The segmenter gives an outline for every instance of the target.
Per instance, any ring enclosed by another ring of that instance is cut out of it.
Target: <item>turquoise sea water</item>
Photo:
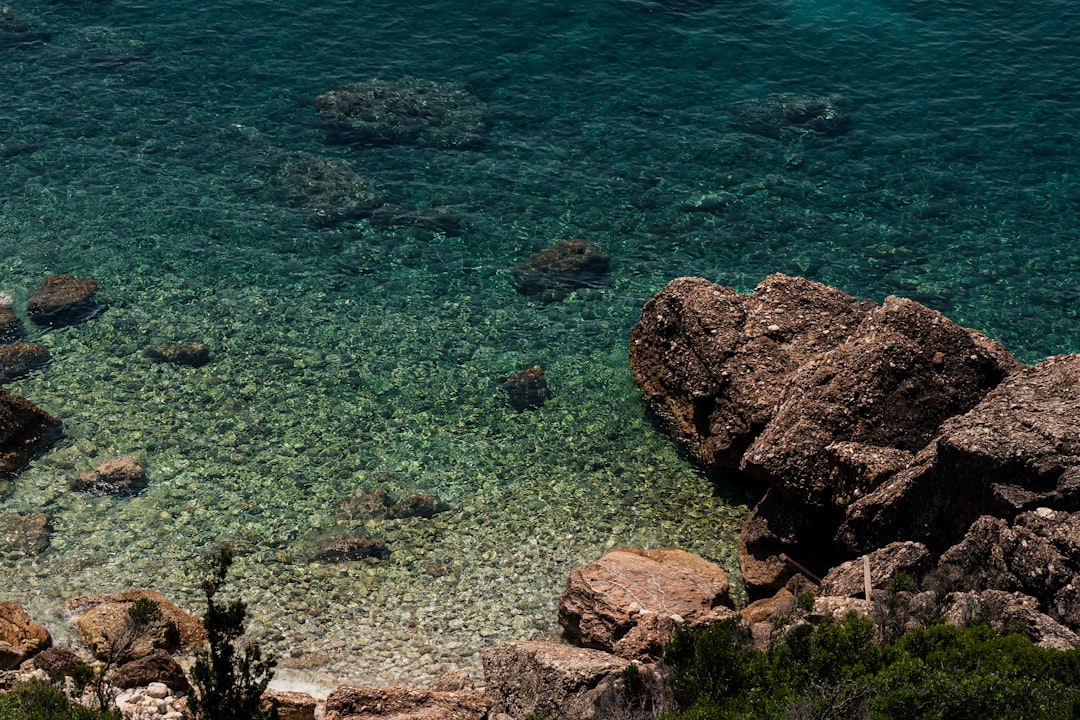
[[[29,332],[54,355],[50,366],[8,385],[64,420],[66,437],[13,481],[0,512],[51,514],[51,548],[41,555],[5,551],[0,585],[67,641],[62,601],[78,594],[150,585],[198,613],[200,555],[224,538],[242,551],[233,577],[251,606],[253,634],[282,656],[282,673],[319,682],[425,680],[456,666],[477,674],[479,651],[496,641],[556,633],[555,603],[566,573],[615,545],[679,546],[710,557],[738,577],[732,542],[754,493],[699,473],[648,419],[626,363],[626,339],[644,301],[675,276],[700,275],[747,291],[771,271],[802,275],[875,300],[893,294],[914,298],[1005,343],[1025,362],[1080,349],[1078,209],[1080,10],[1064,1],[974,3],[912,0],[588,0],[584,2],[163,2],[26,0],[10,6],[35,32],[0,34],[0,288],[21,303],[51,273],[96,278],[101,312],[77,326]],[[315,96],[351,82],[373,79],[459,81],[488,105],[487,140],[465,149],[341,144],[329,136],[315,109]],[[405,211],[437,209],[460,217],[462,232],[374,225],[366,219],[321,226],[275,191],[276,162],[294,152],[348,162]],[[613,256],[610,281],[546,305],[514,291],[509,266],[557,241],[575,236],[597,243]],[[851,129],[837,136],[789,131],[779,138],[744,132],[732,122],[739,103],[781,94],[842,96]],[[369,488],[440,495],[452,509],[431,519],[371,520],[342,513],[340,500]],[[146,464],[150,485],[135,498],[91,498],[68,490],[71,477],[116,454],[134,454]],[[501,379],[536,362],[544,366],[555,397],[541,410],[517,413],[497,386]],[[384,539],[392,553],[383,562],[312,563],[318,546],[347,535]],[[209,343],[215,361],[199,368],[150,363],[144,347],[191,340]]]

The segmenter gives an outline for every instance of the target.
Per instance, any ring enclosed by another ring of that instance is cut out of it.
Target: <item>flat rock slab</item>
[[[327,697],[325,720],[483,720],[487,715],[492,703],[491,698],[482,692],[474,690],[444,691],[403,686],[379,687],[353,686],[340,686]]]
[[[657,657],[677,626],[685,622],[700,623],[715,621],[734,613],[723,605],[727,602],[728,578],[721,568],[682,551],[668,550],[663,552],[620,549],[609,552],[600,559],[571,572],[559,602],[559,621],[567,635],[580,641],[583,646],[603,650],[628,659]]]

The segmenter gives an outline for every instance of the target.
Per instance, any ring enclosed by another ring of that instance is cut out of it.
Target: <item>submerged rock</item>
[[[485,104],[462,85],[412,78],[397,81],[373,80],[354,83],[318,96],[316,106],[322,119],[345,140],[372,143],[396,143],[426,145],[448,148],[463,147],[478,144],[486,131],[487,112]]]
[[[51,358],[49,351],[46,347],[33,343],[18,342],[13,344],[0,346],[0,384],[7,383],[45,366],[50,362]]]
[[[500,384],[500,388],[507,393],[510,405],[518,411],[538,409],[551,397],[551,393],[544,377],[544,369],[538,365],[534,365],[504,379]]]
[[[384,542],[367,538],[354,537],[336,540],[316,553],[313,560],[333,563],[360,560],[368,558],[385,559],[390,553]]]
[[[129,457],[118,457],[106,461],[92,470],[82,473],[71,482],[71,489],[78,491],[101,495],[124,495],[135,494],[146,485],[146,477],[144,469],[137,459]]]
[[[335,224],[346,220],[370,217],[375,209],[385,202],[372,179],[358,174],[348,162],[339,159],[320,157],[303,153],[294,153],[285,158],[275,179],[281,198],[290,205],[304,209],[315,224],[326,226]]]
[[[0,343],[8,343],[19,339],[23,333],[21,322],[15,313],[11,305],[9,298],[4,297],[0,297]],[[8,299],[8,303],[3,301]]]
[[[48,278],[42,287],[33,293],[27,303],[27,314],[35,324],[50,326],[71,324],[83,319],[94,310],[93,296],[97,289],[96,281],[89,278],[79,278],[69,275],[56,275]]]
[[[8,548],[31,555],[38,555],[46,551],[49,545],[49,537],[51,530],[51,516],[39,512],[26,514],[10,513],[0,513],[0,540]]]
[[[413,228],[434,233],[440,233],[448,237],[460,236],[468,227],[468,222],[465,216],[440,207],[408,209],[397,206],[386,206],[376,209],[371,216],[371,224],[376,227],[385,228]]]
[[[154,361],[197,367],[207,364],[211,359],[209,346],[201,342],[194,341],[173,345],[159,345],[146,348],[143,355]]]
[[[563,299],[575,289],[595,286],[605,278],[610,268],[610,257],[602,251],[598,245],[578,238],[561,241],[510,267],[517,291],[524,295],[535,296],[546,301],[555,301]]]
[[[801,135],[810,132],[826,135],[839,135],[847,132],[851,127],[850,119],[844,109],[844,99],[838,95],[811,96],[782,93],[759,98],[749,99],[736,103],[732,112],[732,124],[736,129],[773,138],[781,138],[787,135]]]
[[[12,394],[0,387],[0,476],[13,474],[35,453],[58,437],[62,428],[60,421],[21,396]]]

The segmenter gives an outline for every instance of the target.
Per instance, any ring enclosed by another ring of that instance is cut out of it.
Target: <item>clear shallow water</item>
[[[457,665],[476,673],[479,650],[499,640],[555,633],[555,602],[566,572],[617,544],[680,546],[737,570],[732,541],[753,495],[698,473],[646,417],[626,361],[626,338],[643,302],[673,277],[694,273],[747,291],[770,271],[803,275],[863,297],[910,296],[1002,341],[1026,362],[1079,349],[1076,157],[1080,108],[1074,92],[1079,14],[1069,2],[983,4],[845,0],[534,3],[133,3],[21,2],[11,8],[53,33],[48,43],[1,45],[0,122],[0,287],[21,302],[47,275],[64,272],[97,278],[103,312],[80,325],[31,335],[54,353],[50,367],[8,385],[63,419],[67,437],[15,480],[2,511],[46,511],[55,518],[51,549],[35,559],[8,552],[0,568],[6,598],[26,604],[64,639],[62,600],[82,593],[149,584],[197,612],[200,553],[224,538],[243,549],[233,578],[251,604],[253,634],[282,656],[282,675],[321,682],[425,680]],[[478,148],[357,147],[330,143],[313,105],[316,95],[355,80],[411,77],[462,82],[488,104],[491,137]],[[448,209],[468,221],[460,236],[356,222],[320,228],[273,192],[273,159],[298,151],[348,161],[403,207]],[[610,283],[548,306],[523,297],[510,285],[509,266],[548,245],[571,236],[595,241],[614,256]],[[781,92],[845,96],[852,129],[842,136],[761,137],[731,127],[733,104]],[[400,495],[437,492],[453,509],[430,520],[363,521],[341,513],[339,500],[372,486]],[[87,498],[66,489],[70,477],[117,453],[134,453],[146,462],[150,486],[136,498]],[[556,397],[540,411],[519,414],[508,407],[497,380],[536,362],[543,364]],[[348,534],[383,538],[392,552],[383,563],[313,564],[309,556],[325,539]],[[146,345],[191,340],[209,342],[216,360],[200,369],[153,364],[141,357]]]

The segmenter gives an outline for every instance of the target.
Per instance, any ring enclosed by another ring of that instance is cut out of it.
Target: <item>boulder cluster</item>
[[[1017,607],[1035,608],[1066,642],[1080,627],[1080,355],[1057,356],[1028,368],[983,333],[958,326],[934,310],[907,299],[890,296],[878,305],[811,281],[777,274],[767,277],[748,296],[701,278],[677,278],[647,303],[631,335],[630,358],[634,376],[652,410],[693,457],[720,478],[741,474],[766,491],[742,529],[739,542],[741,572],[752,595],[764,596],[796,583],[832,594],[859,596],[883,589],[899,570],[916,580],[918,590],[1008,594]]]

